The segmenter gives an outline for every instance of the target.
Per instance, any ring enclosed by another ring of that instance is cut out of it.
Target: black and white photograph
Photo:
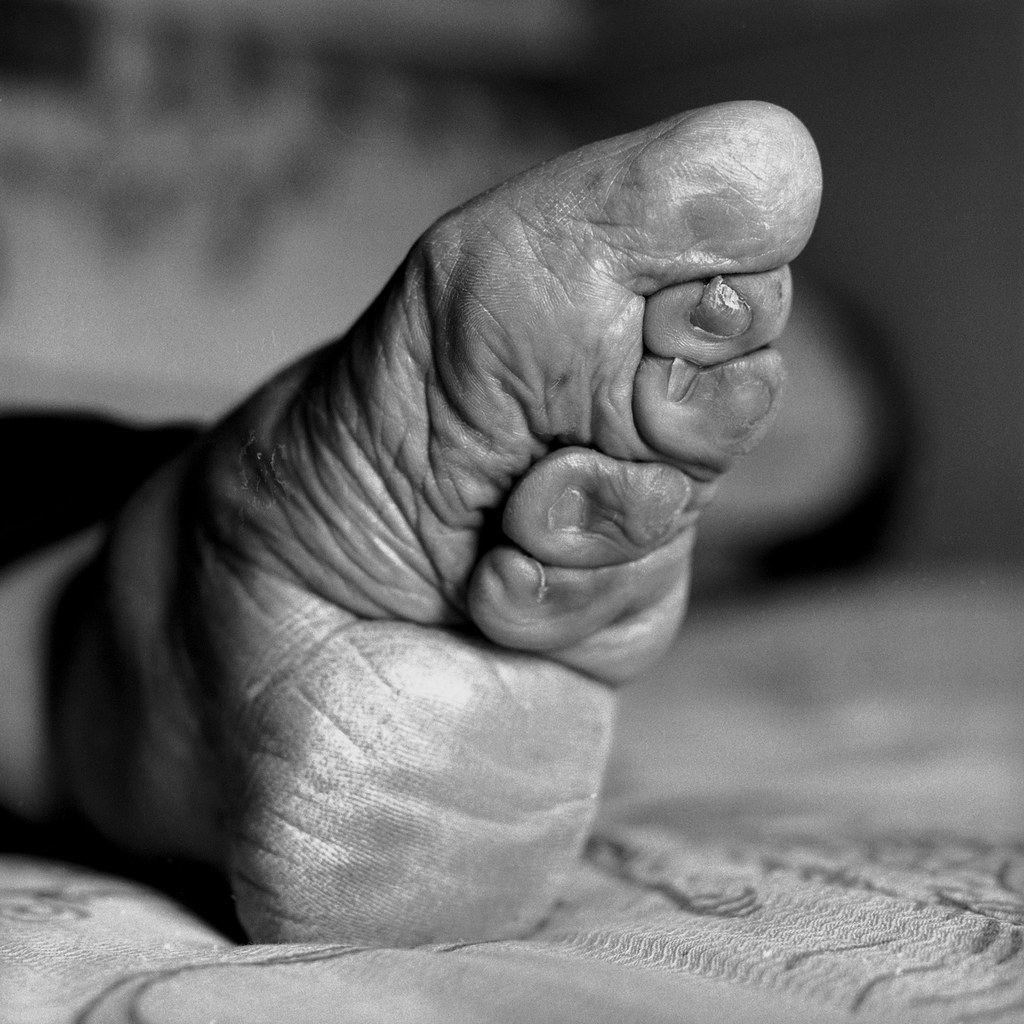
[[[1024,1024],[1024,4],[1013,0],[0,0],[0,1024]]]

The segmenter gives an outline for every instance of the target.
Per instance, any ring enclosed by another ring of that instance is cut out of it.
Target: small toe
[[[551,566],[589,568],[630,562],[664,543],[694,521],[702,499],[685,473],[669,465],[618,460],[591,449],[568,447],[553,452],[532,466],[511,492],[504,511],[503,532],[511,542],[541,562]]]
[[[669,650],[678,634],[686,615],[690,585],[689,569],[677,573],[673,584],[642,607],[629,611],[579,640],[547,653],[549,657],[563,665],[582,671],[608,684],[615,685],[637,680]]]
[[[690,529],[648,554],[632,562],[591,569],[546,566],[519,549],[507,544],[487,551],[476,567],[469,586],[468,603],[473,622],[491,641],[516,650],[539,652],[613,682],[629,678],[651,660],[651,648],[659,655],[682,619],[688,587],[689,568],[695,530]],[[610,630],[632,640],[622,652],[621,662],[602,667],[600,663],[581,665],[566,652],[594,648],[597,638]]]
[[[643,331],[644,346],[647,351],[666,358],[682,358],[699,366],[708,366],[727,361],[760,348],[779,337],[785,326],[790,311],[792,296],[791,278],[788,266],[762,274],[718,276],[708,281],[694,281],[661,290],[646,300]]]
[[[770,425],[785,378],[781,357],[772,348],[763,348],[739,358],[702,369],[682,360],[649,355],[642,359],[634,384],[633,411],[638,431],[646,443],[698,480],[709,480],[725,471],[735,455],[745,453],[755,446]]]

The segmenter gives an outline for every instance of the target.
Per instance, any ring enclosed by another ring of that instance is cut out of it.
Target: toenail
[[[680,357],[676,357],[672,361],[668,376],[667,397],[669,401],[678,403],[683,401],[691,394],[699,372],[698,366]]]
[[[700,301],[691,313],[690,317],[691,325],[717,337],[732,338],[741,334],[749,328],[752,318],[750,307],[742,297],[720,276],[716,276],[705,285]]]
[[[736,381],[728,390],[721,408],[722,426],[724,430],[729,423],[730,439],[723,444],[732,453],[741,453],[749,450],[759,438],[770,421],[774,406],[775,389],[766,381],[753,376],[745,380]]]
[[[773,391],[765,380],[753,378],[736,387],[730,396],[729,402],[731,410],[735,418],[746,426],[754,426],[766,417],[772,409],[773,401]]]
[[[588,505],[586,497],[579,488],[570,486],[566,488],[555,502],[550,507],[548,513],[548,526],[551,531],[578,530],[585,526],[588,518]]]
[[[549,587],[546,573],[543,564],[535,560],[531,560],[534,564],[536,571],[537,579],[534,594],[535,603],[542,604],[547,600],[549,593]]]

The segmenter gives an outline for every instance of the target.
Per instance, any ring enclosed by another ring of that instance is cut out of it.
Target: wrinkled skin
[[[521,934],[541,918],[587,833],[603,769],[614,711],[613,688],[659,657],[684,615],[695,521],[733,457],[752,448],[771,420],[784,373],[770,342],[783,327],[790,302],[787,264],[807,241],[819,206],[820,172],[813,144],[794,117],[769,105],[746,103],[707,108],[579,151],[520,175],[443,218],[422,237],[373,306],[347,335],[278,375],[142,490],[115,526],[91,616],[80,631],[61,718],[69,788],[76,803],[110,836],[131,849],[192,855],[223,867],[235,891],[242,922],[254,939],[400,944]]]

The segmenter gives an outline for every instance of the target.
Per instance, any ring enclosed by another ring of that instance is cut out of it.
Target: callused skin
[[[684,613],[695,522],[720,473],[765,432],[783,379],[781,363],[767,344],[782,328],[789,307],[788,263],[809,237],[819,202],[820,172],[812,142],[793,116],[765,104],[731,104],[698,111],[541,165],[453,212],[426,233],[379,298],[347,336],[278,375],[140,493],[113,529],[93,618],[82,626],[62,714],[73,798],[102,828],[128,847],[195,855],[225,868],[253,939],[400,944],[521,934],[541,917],[586,836],[601,780],[614,710],[611,688],[664,651]],[[83,770],[99,757],[109,769],[100,775]]]

